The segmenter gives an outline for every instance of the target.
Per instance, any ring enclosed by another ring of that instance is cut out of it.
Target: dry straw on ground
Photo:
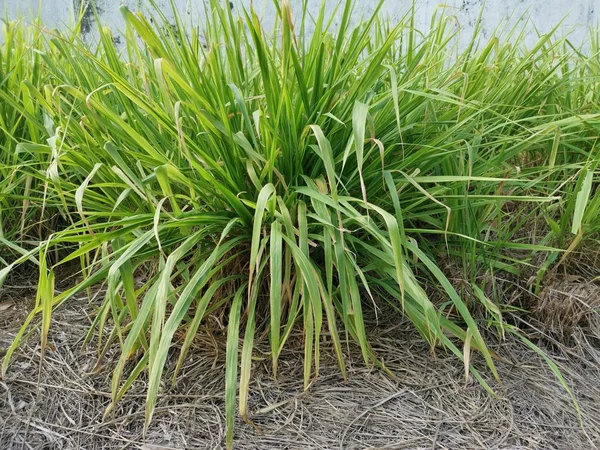
[[[597,330],[576,328],[570,338],[571,346],[555,344],[550,350],[575,392],[581,408],[584,430],[580,426],[569,396],[559,385],[546,365],[513,338],[494,349],[507,360],[498,363],[503,384],[495,387],[498,398],[489,397],[477,383],[465,382],[462,367],[454,357],[443,353],[429,354],[421,339],[395,313],[383,314],[386,319],[371,331],[376,352],[397,376],[393,379],[378,370],[365,368],[353,344],[344,346],[349,360],[349,380],[341,381],[331,349],[325,349],[321,375],[306,393],[302,391],[302,345],[292,345],[281,358],[280,377],[276,382],[270,373],[270,360],[260,353],[262,342],[257,347],[250,401],[254,425],[236,424],[236,449],[582,449],[600,447],[600,350]],[[40,368],[40,349],[35,336],[22,348],[6,379],[0,381],[0,449],[218,449],[224,446],[224,338],[217,330],[212,337],[202,331],[174,389],[165,383],[158,401],[155,418],[145,440],[142,435],[145,393],[143,379],[135,384],[113,414],[103,417],[110,400],[110,369],[113,355],[106,355],[102,369],[95,372],[96,356],[94,348],[80,351],[93,309],[84,299],[73,300],[55,314],[50,338],[53,346]],[[0,348],[7,347],[24,317],[26,290],[4,290],[0,302]]]

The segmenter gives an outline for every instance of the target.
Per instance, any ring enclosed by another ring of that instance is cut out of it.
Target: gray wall
[[[436,8],[442,8],[445,14],[456,16],[460,25],[462,41],[466,41],[472,30],[482,6],[485,2],[482,29],[485,38],[500,24],[515,24],[525,16],[530,17],[531,23],[527,26],[529,43],[534,41],[537,30],[542,33],[548,31],[562,19],[565,19],[560,28],[560,33],[569,33],[573,42],[579,44],[584,42],[587,36],[588,27],[597,25],[600,18],[600,0],[486,0],[416,0],[418,28],[425,31]],[[78,9],[82,1],[87,2],[91,0],[42,0],[41,16],[47,26],[64,26],[72,21],[73,11]],[[122,2],[134,10],[144,6],[145,0],[94,0],[103,21],[114,29],[122,29],[123,23],[118,8]],[[7,12],[10,19],[20,16],[30,17],[38,13],[39,0],[0,0],[0,13]],[[411,8],[412,0],[386,0],[383,10],[385,14],[395,17],[405,14]],[[203,0],[174,0],[180,9],[195,16],[202,8]],[[254,7],[263,12],[265,26],[270,24],[272,16],[272,0],[254,0]],[[371,12],[378,0],[359,0],[360,10],[357,15]],[[252,0],[233,0],[234,9],[249,5]],[[305,0],[311,10],[317,10],[322,0]],[[290,0],[296,15],[300,9],[304,0]],[[338,4],[338,0],[328,0],[326,5],[332,10]],[[165,10],[169,10],[169,0],[156,0],[159,5],[164,5]],[[88,22],[90,33],[94,34],[93,17],[90,17]]]

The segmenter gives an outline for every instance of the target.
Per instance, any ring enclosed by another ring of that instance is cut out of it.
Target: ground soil
[[[438,350],[434,355],[399,314],[380,311],[378,322],[370,324],[373,348],[396,377],[364,365],[355,346],[345,344],[349,380],[343,381],[329,345],[324,344],[320,375],[306,392],[302,386],[302,346],[300,336],[294,338],[281,358],[278,380],[273,379],[265,343],[258,343],[255,355],[250,403],[254,425],[237,422],[235,449],[592,449],[600,446],[600,343],[598,330],[574,329],[565,345],[536,333],[530,336],[555,359],[576,397],[581,413],[580,420],[569,393],[559,384],[546,362],[512,336],[491,345],[502,359],[497,362],[502,384],[494,382],[489,374],[482,371],[497,395],[491,397],[476,381],[465,381],[464,369],[454,356]],[[101,369],[96,371],[97,353],[94,345],[81,349],[94,310],[87,298],[72,299],[54,314],[50,337],[51,348],[40,365],[40,344],[36,331],[16,354],[5,379],[0,380],[0,449],[224,449],[224,334],[201,332],[174,388],[166,381],[160,393],[154,419],[144,439],[143,434],[145,389],[143,375],[111,414],[103,416],[110,401],[110,377],[118,347],[105,355]],[[0,292],[0,352],[8,347],[31,306],[31,292],[22,286]]]

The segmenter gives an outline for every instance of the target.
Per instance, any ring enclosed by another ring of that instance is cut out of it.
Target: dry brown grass
[[[600,387],[589,380],[600,380],[600,343],[578,326],[573,331],[574,343],[571,348],[557,344],[549,349],[572,386],[583,413],[584,432],[580,426],[568,394],[557,383],[547,366],[512,337],[493,348],[506,359],[498,363],[503,385],[495,385],[497,398],[490,397],[477,383],[465,382],[461,364],[448,354],[430,355],[423,341],[394,312],[384,311],[377,326],[371,322],[375,350],[397,377],[391,378],[379,370],[364,368],[359,351],[351,344],[345,344],[350,380],[342,382],[331,349],[326,347],[321,375],[306,393],[302,389],[302,348],[300,335],[281,358],[279,380],[272,379],[266,343],[258,343],[250,401],[252,418],[257,428],[239,422],[236,427],[236,448],[241,449],[500,449],[579,449],[600,447]],[[145,394],[144,377],[135,384],[111,416],[102,417],[110,401],[110,369],[118,353],[116,348],[104,358],[104,371],[93,373],[97,358],[93,349],[80,351],[93,308],[83,299],[76,299],[55,313],[50,339],[55,351],[49,351],[40,369],[40,348],[35,336],[23,347],[5,379],[0,382],[0,449],[218,449],[224,447],[224,338],[215,319],[211,335],[205,330],[200,332],[175,388],[165,382],[159,396],[155,418],[145,440],[142,436]],[[8,305],[0,314],[0,348],[7,346],[23,320],[30,291],[21,289],[4,290],[0,304]]]

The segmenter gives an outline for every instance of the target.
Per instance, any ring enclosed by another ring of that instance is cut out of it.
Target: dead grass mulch
[[[581,409],[582,428],[570,397],[541,359],[512,336],[492,347],[505,360],[497,362],[502,384],[495,383],[485,374],[498,396],[489,396],[476,381],[465,381],[463,366],[453,355],[438,351],[434,356],[410,326],[393,312],[384,312],[370,332],[375,351],[397,377],[391,378],[380,370],[364,367],[358,349],[347,343],[348,381],[342,380],[331,348],[324,344],[320,376],[305,393],[302,384],[302,336],[296,336],[281,356],[278,381],[273,378],[265,343],[258,342],[249,402],[254,425],[237,422],[235,449],[555,449],[591,449],[600,447],[600,331],[580,328],[573,330],[567,345],[547,340],[539,342],[554,358],[572,388]],[[40,366],[40,344],[36,334],[19,350],[5,379],[0,380],[0,450],[79,449],[224,449],[224,381],[225,333],[200,333],[174,388],[165,381],[149,431],[143,438],[145,388],[143,378],[134,385],[112,414],[103,417],[110,400],[110,369],[118,353],[116,348],[104,357],[104,370],[94,371],[97,359],[95,345],[81,349],[93,309],[86,299],[74,299],[55,312],[50,337],[52,348]],[[0,292],[0,352],[9,345],[26,314],[31,293],[22,288]],[[167,371],[172,370],[178,352],[173,352]]]

